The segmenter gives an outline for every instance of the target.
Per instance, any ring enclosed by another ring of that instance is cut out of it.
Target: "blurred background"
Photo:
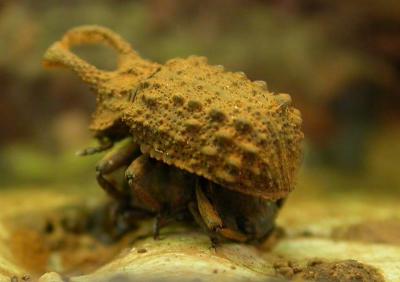
[[[174,57],[183,57],[193,54],[208,56],[210,64],[222,64],[230,71],[243,71],[253,80],[266,80],[270,91],[291,93],[295,105],[303,113],[305,137],[305,157],[298,185],[301,192],[310,189],[320,192],[365,191],[369,193],[400,193],[400,175],[399,170],[400,144],[400,0],[354,0],[348,1],[298,0],[202,0],[138,1],[116,0],[85,1],[67,0],[53,1],[15,0],[0,0],[0,188],[33,187],[71,187],[89,189],[95,188],[94,166],[100,156],[81,158],[73,152],[93,144],[88,127],[95,100],[88,88],[71,72],[43,70],[41,57],[49,45],[60,38],[69,28],[84,24],[97,24],[107,26],[126,38],[143,57],[162,62]],[[115,53],[105,48],[94,47],[78,49],[82,57],[105,69],[112,69],[115,64]]]

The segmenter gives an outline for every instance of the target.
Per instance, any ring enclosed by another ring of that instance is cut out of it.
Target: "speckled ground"
[[[191,278],[206,281],[217,276],[219,281],[261,280],[271,276],[275,279],[302,281],[304,277],[319,282],[318,278],[333,272],[325,269],[335,269],[344,275],[353,275],[357,281],[400,281],[400,211],[394,198],[358,193],[346,194],[340,193],[326,197],[321,193],[314,193],[297,189],[289,199],[281,213],[278,222],[285,234],[270,240],[260,247],[236,244],[223,244],[215,250],[211,248],[207,237],[194,228],[177,224],[162,230],[160,241],[154,241],[151,237],[151,222],[144,223],[117,244],[105,245],[85,234],[73,236],[50,230],[51,235],[44,235],[38,232],[44,225],[44,218],[53,218],[67,207],[71,210],[83,205],[81,194],[57,192],[43,189],[32,189],[4,190],[0,199],[0,281],[10,281],[10,277],[31,277],[32,282],[46,272],[54,271],[71,277],[71,281],[103,281],[107,278],[120,277],[139,279],[168,279]],[[62,281],[57,273],[48,273],[42,277],[40,281]],[[98,205],[102,201],[94,199],[84,203],[85,207]],[[332,279],[327,281],[341,281]]]

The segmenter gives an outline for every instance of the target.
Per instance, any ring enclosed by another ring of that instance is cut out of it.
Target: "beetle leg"
[[[76,151],[76,155],[81,156],[86,156],[91,155],[105,151],[113,147],[114,143],[108,138],[101,138],[103,139],[99,139],[100,144],[98,146],[90,147],[84,149],[77,152]]]
[[[192,195],[187,193],[187,186],[192,178],[189,178],[185,175],[177,171],[177,169],[150,158],[148,155],[141,155],[129,165],[125,173],[129,187],[131,188],[136,201],[134,205],[139,206],[148,211],[156,215],[153,226],[153,237],[158,240],[160,229],[176,219],[181,214],[186,211],[186,203]]]
[[[233,241],[244,242],[248,241],[249,238],[247,236],[240,232],[233,230],[229,228],[219,228],[215,231],[219,234],[226,238],[233,240]]]
[[[166,216],[163,205],[149,192],[149,187],[144,187],[145,183],[146,183],[145,179],[151,177],[150,172],[155,169],[153,164],[149,162],[150,159],[148,155],[141,155],[130,164],[125,173],[129,186],[140,203],[144,204],[151,212],[155,212],[158,214],[154,220],[153,229],[153,235],[154,239],[159,239],[159,234],[160,228],[166,225],[170,219]]]
[[[244,242],[248,240],[248,237],[242,233],[223,226],[223,222],[221,218],[218,213],[209,200],[203,192],[200,185],[196,185],[196,192],[197,204],[199,212],[201,216],[202,220],[209,230],[226,238],[235,241]]]
[[[131,138],[127,138],[119,143],[119,144],[100,161],[96,167],[96,177],[99,184],[106,192],[110,196],[115,199],[119,201],[125,200],[125,194],[114,186],[109,180],[104,177],[105,175],[113,172],[119,168],[125,165],[129,164],[129,162],[140,154],[139,146],[133,142]]]
[[[152,215],[148,212],[142,209],[134,208],[126,208],[121,211],[114,217],[116,224],[113,225],[119,227],[123,230],[127,230],[131,229],[136,226],[139,220],[147,219],[151,218]]]
[[[171,219],[170,217],[167,217],[160,212],[161,213],[158,213],[154,221],[153,226],[153,238],[156,240],[160,239],[159,238],[160,229],[168,224]]]
[[[209,237],[213,248],[215,249],[219,242],[219,241],[215,233],[211,231],[205,223],[203,219],[198,210],[197,205],[195,202],[190,202],[188,206],[188,208],[193,217],[195,221],[201,228],[204,232],[208,234]]]
[[[141,180],[146,178],[146,172],[149,172],[151,168],[150,169],[151,164],[149,162],[149,155],[141,155],[132,162],[126,170],[125,175],[129,186],[132,190],[134,194],[139,200],[139,201],[145,205],[153,212],[159,212],[162,208],[161,203],[150,194],[146,189],[146,188],[141,185],[142,181]]]

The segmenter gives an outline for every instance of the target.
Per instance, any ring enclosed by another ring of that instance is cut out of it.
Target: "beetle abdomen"
[[[300,112],[290,105],[290,96],[283,94],[276,95],[269,93],[264,82],[252,82],[242,73],[225,72],[223,67],[208,65],[205,58],[192,56],[186,59],[176,59],[168,61],[161,69],[150,78],[142,82],[138,88],[133,100],[122,109],[122,118],[131,130],[134,140],[141,145],[141,150],[156,159],[208,179],[223,186],[240,192],[273,200],[284,197],[293,189],[293,179],[300,162],[302,133]]]

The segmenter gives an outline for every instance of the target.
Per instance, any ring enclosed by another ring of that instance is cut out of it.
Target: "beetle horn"
[[[46,52],[43,59],[44,66],[49,67],[57,67],[59,66],[71,69],[79,75],[82,80],[92,85],[97,86],[112,77],[115,72],[111,71],[103,71],[90,64],[79,57],[70,50],[72,46],[88,44],[95,44],[102,43],[111,47],[117,51],[119,57],[118,59],[119,63],[118,68],[121,69],[124,62],[138,58],[138,54],[134,51],[132,49],[129,43],[124,40],[118,35],[109,29],[99,26],[91,25],[89,26],[82,26],[72,29],[66,33],[60,41],[54,43]]]

